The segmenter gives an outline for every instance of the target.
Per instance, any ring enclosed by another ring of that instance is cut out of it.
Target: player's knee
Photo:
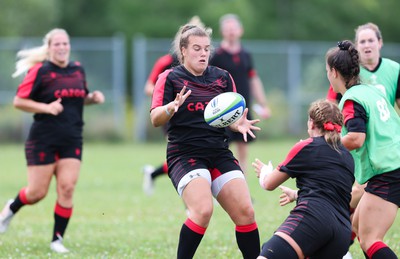
[[[244,205],[242,212],[243,210],[243,217],[247,218],[249,221],[253,222],[255,218],[255,214],[254,209],[251,203]]]
[[[197,222],[202,226],[207,226],[211,219],[213,212],[213,207],[211,206],[201,206],[194,209],[189,210],[191,219],[192,218],[196,220],[194,221]]]
[[[72,199],[73,193],[75,188],[74,184],[62,184],[58,186],[58,191],[60,196],[61,196],[65,199]]]
[[[251,203],[249,203],[240,208],[239,209],[238,211],[234,213],[236,215],[230,215],[236,225],[245,225],[253,223],[255,220],[255,216],[254,209]]]

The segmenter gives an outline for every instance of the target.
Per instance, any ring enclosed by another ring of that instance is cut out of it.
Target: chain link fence
[[[150,123],[149,116],[150,99],[144,94],[143,89],[148,75],[156,59],[170,51],[171,39],[155,39],[136,36],[128,41],[123,35],[118,35],[108,38],[71,38],[71,60],[79,60],[83,65],[86,72],[88,84],[90,90],[100,89],[106,96],[106,104],[85,108],[85,140],[138,141],[165,140],[161,129],[153,128]],[[258,138],[304,137],[306,130],[307,109],[311,101],[321,98],[325,98],[329,83],[326,77],[325,64],[325,54],[328,49],[335,46],[336,42],[305,42],[251,40],[243,42],[244,47],[252,53],[254,65],[264,85],[266,94],[272,111],[272,117],[260,123],[262,131],[258,133]],[[10,77],[14,70],[16,53],[21,49],[41,45],[41,38],[0,38],[0,58],[2,65],[0,71],[0,142],[9,141],[24,141],[32,119],[32,114],[24,113],[12,107],[12,101],[21,78],[14,79]],[[400,44],[386,43],[381,51],[383,56],[400,62]]]

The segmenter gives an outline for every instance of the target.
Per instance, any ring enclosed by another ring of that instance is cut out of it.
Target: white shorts
[[[236,170],[230,171],[221,175],[212,181],[210,171],[206,169],[197,169],[190,172],[183,177],[179,182],[177,190],[179,195],[182,196],[182,193],[184,189],[189,183],[191,181],[199,177],[203,177],[204,178],[209,182],[213,196],[216,198],[223,187],[226,183],[233,179],[239,178],[244,179],[245,179],[244,175],[240,170]]]

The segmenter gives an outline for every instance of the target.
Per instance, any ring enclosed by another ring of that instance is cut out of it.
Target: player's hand
[[[178,93],[174,101],[174,111],[177,112],[179,108],[185,101],[191,93],[191,90],[186,91],[186,86],[183,86],[182,90]]]
[[[265,164],[263,162],[256,158],[254,162],[253,161],[252,165],[256,173],[257,178],[261,177],[260,176],[261,170],[264,165],[265,167]]]
[[[52,102],[47,105],[47,113],[52,115],[56,116],[62,112],[63,110],[63,105],[61,103],[62,99],[60,98],[58,98],[58,99]]]
[[[288,187],[280,185],[279,188],[281,189],[282,193],[280,196],[280,201],[279,199],[280,206],[284,206],[296,200],[297,198],[297,190],[294,190]]]
[[[235,123],[238,132],[242,133],[244,141],[247,142],[247,135],[248,133],[251,137],[256,138],[255,134],[252,132],[255,130],[260,131],[258,130],[262,130],[258,127],[253,125],[261,121],[258,119],[252,120],[248,120],[247,117],[248,112],[248,108],[246,108],[243,113],[243,114],[239,120]]]
[[[105,97],[103,93],[99,91],[93,91],[92,95],[91,99],[92,97],[92,102],[98,104],[104,103],[105,99]]]

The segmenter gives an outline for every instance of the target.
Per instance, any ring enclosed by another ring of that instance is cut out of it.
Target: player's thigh
[[[251,199],[247,184],[244,178],[234,178],[226,183],[222,188],[217,197],[219,203],[230,216],[234,222],[238,225],[245,225],[254,222],[254,210],[251,201]]]
[[[28,196],[33,193],[38,195],[42,196],[46,194],[50,184],[55,168],[55,164],[48,164],[46,165],[32,165],[28,166]],[[43,194],[39,195],[39,193]]]
[[[358,233],[362,241],[374,240],[378,239],[382,240],[386,233],[389,229],[393,223],[396,217],[398,206],[379,197],[371,193],[365,192],[361,199],[359,204],[358,219]],[[372,243],[370,244],[365,244],[368,248]]]
[[[56,171],[57,185],[57,186],[68,185],[75,185],[79,177],[81,165],[81,161],[79,159],[73,158],[64,158],[57,161]]]
[[[352,195],[350,203],[350,207],[352,208],[356,208],[361,198],[365,191],[364,190],[366,186],[366,184],[363,184],[361,185],[356,181],[353,186],[352,189]]]

